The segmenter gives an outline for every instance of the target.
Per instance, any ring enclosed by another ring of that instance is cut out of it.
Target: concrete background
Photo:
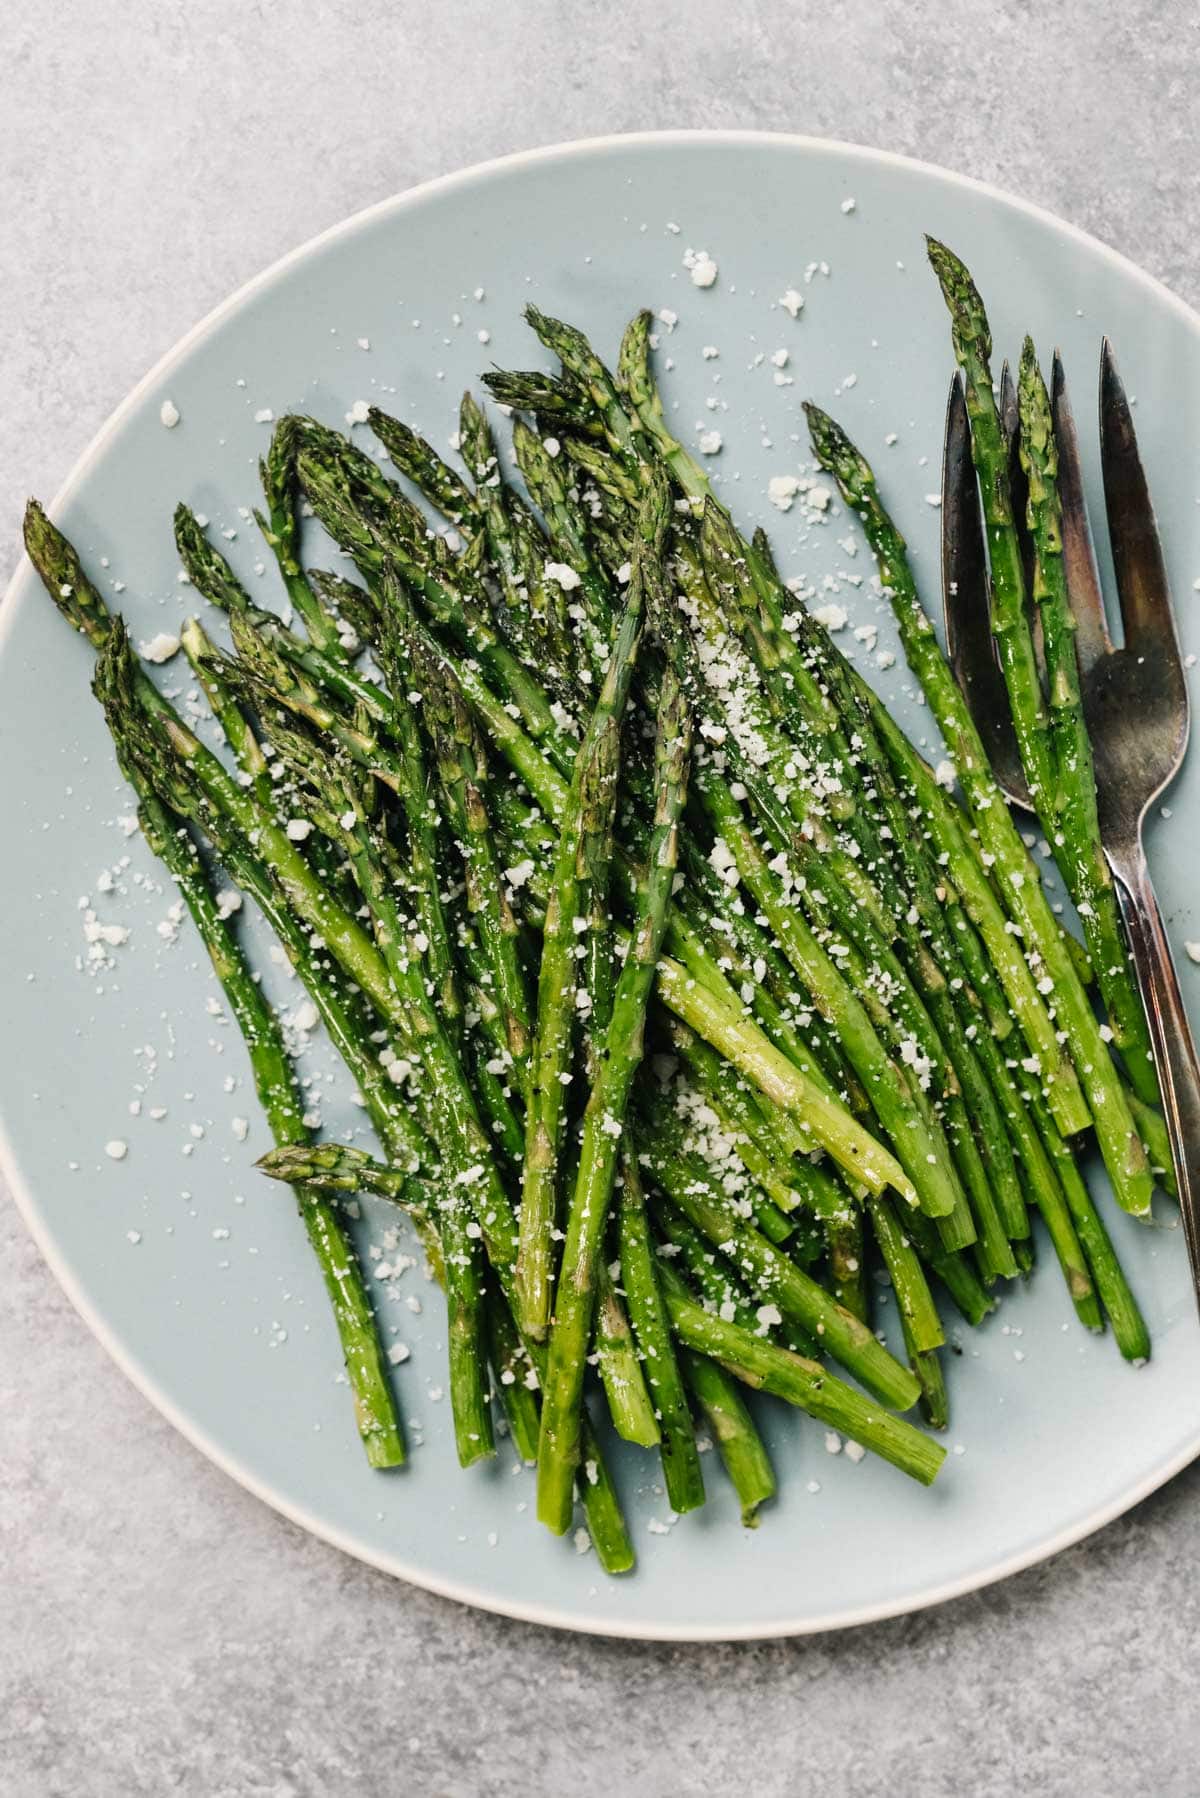
[[[70,1310],[7,1202],[0,1227],[0,1793],[292,1798],[341,1793],[482,1794],[826,1794],[1195,1794],[1200,1720],[1190,1689],[1200,1625],[1196,1469],[1091,1542],[1001,1587],[934,1612],[837,1637],[755,1647],[669,1648],[574,1639],[468,1612],[379,1576],[291,1528],[201,1460],[124,1381]],[[955,6],[669,0],[653,9],[623,0],[455,0],[365,8],[346,0],[60,0],[50,8],[0,7],[0,394],[0,566],[15,564],[26,494],[50,495],[107,414],[155,358],[228,291],[284,251],[357,208],[429,176],[520,147],[593,134],[663,126],[760,126],[852,138],[943,163],[1035,199],[1126,251],[1194,303],[1200,298],[1199,14],[1171,0],[1033,7],[1027,0],[962,0]]]

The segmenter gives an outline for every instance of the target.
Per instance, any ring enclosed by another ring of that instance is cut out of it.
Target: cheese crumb
[[[128,1152],[128,1143],[121,1139],[112,1139],[105,1144],[105,1152],[112,1160],[119,1161],[124,1160]]]
[[[171,399],[167,398],[162,402],[159,415],[161,424],[168,429],[173,429],[180,421],[181,414]]]
[[[573,591],[581,585],[581,577],[575,569],[566,563],[546,561],[544,565],[544,575],[546,579],[555,581],[563,591]]]
[[[161,664],[168,661],[178,653],[180,646],[180,637],[163,631],[148,641],[139,642],[139,651],[144,659],[155,664]]]
[[[699,288],[706,289],[713,286],[718,276],[718,268],[716,263],[706,250],[694,251],[690,249],[685,252],[683,263],[690,271],[693,284]]]

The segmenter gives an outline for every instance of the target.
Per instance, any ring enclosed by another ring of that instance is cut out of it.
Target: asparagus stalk
[[[859,513],[890,596],[910,665],[924,690],[952,756],[981,844],[994,861],[994,872],[1013,917],[1022,930],[1027,953],[1039,959],[1068,1039],[1118,1201],[1124,1209],[1143,1216],[1149,1212],[1153,1181],[1141,1143],[1089,1001],[1063,943],[1042,888],[988,765],[984,748],[919,599],[901,535],[880,501],[870,466],[831,419],[811,405],[806,409],[818,459],[834,474],[848,503]],[[1040,1074],[1053,1097],[1060,1061],[1045,1062],[1036,1049]]]
[[[781,887],[771,880],[765,857],[749,830],[737,801],[722,781],[711,777],[704,782],[704,792],[720,836],[735,859],[740,876],[766,914],[773,931],[821,1011],[837,1032],[923,1207],[929,1216],[949,1216],[960,1201],[960,1191],[944,1139],[915,1101],[907,1079],[883,1047],[862,1003],[856,998],[797,911],[788,906]]]
[[[468,916],[477,930],[489,971],[491,996],[499,1010],[507,1049],[520,1092],[526,1092],[529,1075],[531,1024],[524,972],[518,955],[517,928],[497,855],[484,794],[488,776],[482,748],[470,714],[454,683],[443,678],[439,664],[414,645],[413,673],[420,681],[422,716],[433,746],[434,758],[464,865]]]
[[[1160,1102],[1144,1007],[1131,974],[1112,878],[1101,845],[1092,752],[1082,708],[1073,616],[1066,587],[1057,476],[1058,460],[1049,399],[1031,338],[1025,338],[1019,376],[1020,458],[1028,483],[1028,527],[1033,550],[1032,598],[1041,617],[1047,679],[1050,788],[1038,797],[1038,815],[1084,927],[1085,938],[1117,1046],[1137,1095],[1147,1103]]]
[[[623,1159],[618,1210],[621,1272],[640,1353],[661,1426],[660,1451],[668,1497],[672,1508],[680,1514],[704,1504],[705,1490],[683,1375],[672,1343],[668,1316],[659,1286],[640,1178],[634,1159],[627,1153]]]
[[[431,553],[423,518],[417,513],[415,523],[399,505],[402,498],[367,457],[355,462],[347,457],[348,446],[324,433],[319,447],[302,447],[296,464],[301,484],[324,528],[353,559],[368,583],[393,570],[406,582],[431,617],[455,636],[467,654],[478,658],[483,670],[492,676],[536,736],[554,730],[554,717],[545,695],[510,647],[502,641],[482,610],[486,601],[460,563]]]
[[[501,1293],[490,1285],[487,1306],[488,1354],[494,1378],[494,1386],[504,1411],[513,1445],[520,1459],[529,1465],[536,1461],[540,1414],[536,1391],[530,1380],[536,1378],[507,1305]]]
[[[1124,1358],[1138,1365],[1150,1357],[1150,1341],[1145,1322],[1112,1245],[1111,1240],[1070,1149],[1057,1130],[1039,1091],[1033,1086],[1028,1091],[1028,1102],[1042,1141],[1059,1180],[1065,1204],[1085,1256],[1094,1289],[1112,1325],[1114,1336]],[[1089,1327],[1100,1328],[1100,1318],[1081,1312],[1082,1319]]]
[[[513,453],[532,497],[542,514],[552,550],[578,575],[589,650],[593,664],[603,659],[615,614],[612,586],[606,569],[592,552],[587,522],[573,496],[560,454],[552,453],[545,440],[518,417],[513,419]]]
[[[449,932],[438,873],[438,817],[427,760],[423,751],[415,690],[420,643],[409,604],[397,579],[389,572],[366,602],[354,601],[354,617],[365,626],[364,610],[371,615],[372,632],[392,703],[391,734],[398,746],[401,778],[396,782],[409,836],[405,879],[413,892],[421,928],[427,942],[425,956],[442,1015],[449,1022],[457,1021],[461,1010]],[[436,673],[428,679],[433,691],[422,712],[443,715]],[[468,793],[461,794],[456,823],[464,833]]]
[[[800,1326],[815,1342],[889,1406],[906,1410],[918,1398],[917,1384],[859,1320],[831,1297],[815,1280],[742,1218],[725,1194],[719,1190],[697,1158],[684,1152],[664,1132],[657,1118],[655,1132],[639,1131],[638,1146],[643,1165],[674,1206],[715,1246],[727,1254],[760,1303]]]
[[[776,1481],[765,1446],[736,1384],[726,1370],[717,1363],[680,1345],[675,1352],[695,1402],[708,1424],[724,1466],[739,1498],[743,1526],[757,1528],[759,1508],[776,1495]]]
[[[972,452],[978,474],[988,545],[992,595],[992,628],[1009,695],[1015,729],[1031,796],[1039,810],[1048,802],[1054,786],[1047,711],[1028,618],[1022,553],[1012,506],[1007,445],[993,389],[990,365],[991,337],[982,301],[966,267],[944,244],[927,237],[928,255],[951,316],[953,350],[964,376],[967,408],[971,423]]]
[[[278,1020],[253,977],[234,934],[222,916],[189,834],[138,778],[139,821],[150,849],[166,866],[190,912],[245,1041],[257,1093],[277,1145],[307,1144],[311,1136],[303,1121],[305,1107]],[[360,1435],[370,1465],[380,1468],[402,1465],[405,1459],[403,1437],[373,1311],[356,1253],[333,1204],[302,1182],[294,1187],[301,1217],[321,1271],[336,1321]],[[105,674],[102,669],[97,676],[103,699]],[[121,742],[119,717],[114,719],[118,748]]]
[[[634,1336],[611,1269],[601,1259],[597,1267],[597,1293],[595,1338],[598,1363],[614,1427],[620,1437],[643,1446],[654,1447],[661,1439],[655,1409],[648,1392]]]
[[[843,1216],[827,1218],[824,1225],[830,1277],[833,1295],[842,1306],[863,1323],[869,1323],[869,1303],[866,1283],[865,1236],[861,1212],[848,1207]]]
[[[421,493],[469,539],[479,528],[478,508],[475,496],[452,468],[440,458],[429,443],[402,421],[374,406],[369,411],[368,422],[396,467],[412,481]]]
[[[690,742],[690,717],[679,685],[668,676],[663,683],[657,723],[656,756],[657,803],[646,872],[633,935],[618,981],[601,1064],[585,1112],[578,1170],[569,1212],[551,1330],[538,1469],[538,1515],[559,1535],[569,1526],[572,1482],[580,1457],[579,1417],[584,1364],[594,1301],[594,1266],[612,1193],[630,1086],[642,1054],[644,1019],[662,943],[675,872],[678,822],[685,802]]]
[[[687,1346],[721,1362],[747,1385],[772,1393],[801,1408],[828,1427],[840,1431],[922,1483],[931,1485],[944,1459],[945,1450],[902,1419],[891,1415],[853,1388],[830,1376],[819,1364],[799,1356],[704,1309],[692,1300],[669,1266],[662,1275],[667,1306],[678,1338]]]
[[[338,625],[307,577],[300,563],[300,533],[296,488],[297,420],[287,415],[277,422],[266,457],[258,465],[267,508],[266,514],[255,511],[256,521],[275,557],[289,597],[315,646],[336,658],[344,654]]]
[[[619,733],[642,631],[642,574],[640,568],[624,612],[597,705],[580,746],[569,792],[561,809],[559,841],[545,914],[530,1088],[530,1119],[522,1184],[517,1290],[522,1328],[539,1339],[546,1334],[550,1315],[552,1233],[555,1225],[565,1110],[565,1087],[569,1080],[577,1005],[575,967],[582,920],[585,937],[595,928],[588,871],[595,873],[604,853],[595,845],[608,837],[615,805]],[[660,553],[666,511],[660,504],[654,517],[647,514],[646,554]]]
[[[877,1197],[868,1202],[872,1225],[912,1347],[920,1354],[943,1346],[945,1338],[940,1319],[917,1254],[892,1206],[885,1198]]]
[[[292,1183],[298,1179],[334,1190],[367,1190],[400,1205],[405,1204],[405,1177],[403,1171],[377,1161],[364,1152],[338,1144],[327,1143],[308,1148],[282,1149],[269,1152],[256,1164],[267,1177]],[[627,1572],[635,1563],[618,1500],[593,1429],[585,1413],[582,1425],[582,1449],[586,1467],[579,1483],[579,1495],[597,1552],[607,1572]],[[533,1389],[545,1389],[546,1355],[544,1346],[526,1341],[521,1348],[533,1377]],[[511,1264],[495,1270],[511,1306]]]
[[[566,622],[563,589],[547,572],[548,561],[540,535],[524,507],[503,483],[493,437],[482,410],[469,392],[463,395],[460,411],[460,438],[462,454],[476,482],[476,505],[492,560],[503,581],[505,604],[497,610],[499,622],[525,660],[538,667],[543,681],[558,690],[569,689],[572,652]]]

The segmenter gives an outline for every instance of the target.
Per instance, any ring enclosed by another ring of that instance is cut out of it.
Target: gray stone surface
[[[1200,1732],[1191,1686],[1200,1629],[1195,1470],[1091,1542],[1000,1588],[909,1620],[797,1644],[679,1650],[569,1638],[470,1613],[374,1574],[285,1524],[207,1464],[128,1386],[68,1308],[8,1203],[0,1228],[0,1792],[24,1798],[182,1793],[245,1798],[338,1794],[691,1793],[820,1794],[1195,1793]],[[114,404],[158,355],[229,290],[286,249],[366,203],[455,166],[534,143],[656,126],[761,126],[849,137],[938,161],[1022,192],[1115,243],[1194,301],[1200,296],[1197,13],[1179,4],[963,0],[955,7],[727,0],[531,0],[359,6],[352,0],[126,0],[119,8],[66,0],[48,8],[0,7],[0,205],[5,329],[0,336],[0,566],[14,563],[25,493],[50,494]]]

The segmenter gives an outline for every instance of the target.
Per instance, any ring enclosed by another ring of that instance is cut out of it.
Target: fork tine
[[[942,486],[942,565],[943,609],[948,653],[956,679],[981,734],[991,765],[1002,785],[1018,799],[1026,790],[1002,672],[996,659],[990,624],[990,596],[982,513],[971,450],[969,421],[961,378],[957,373],[951,383],[946,417]]]
[[[1002,427],[1011,449],[1019,428],[1019,406],[1016,386],[1012,374],[1010,362],[1006,357],[1002,367],[999,406],[999,411]]]
[[[1165,569],[1152,503],[1138,449],[1130,408],[1108,338],[1103,339],[1100,374],[1100,415],[1101,455],[1110,541],[1127,648],[1137,653],[1145,646],[1180,658]]]
[[[1058,458],[1058,482],[1062,513],[1063,559],[1071,607],[1076,621],[1076,648],[1080,669],[1084,674],[1112,648],[1086,507],[1077,434],[1065,384],[1065,375],[1060,352],[1054,351],[1051,392],[1054,431]]]

